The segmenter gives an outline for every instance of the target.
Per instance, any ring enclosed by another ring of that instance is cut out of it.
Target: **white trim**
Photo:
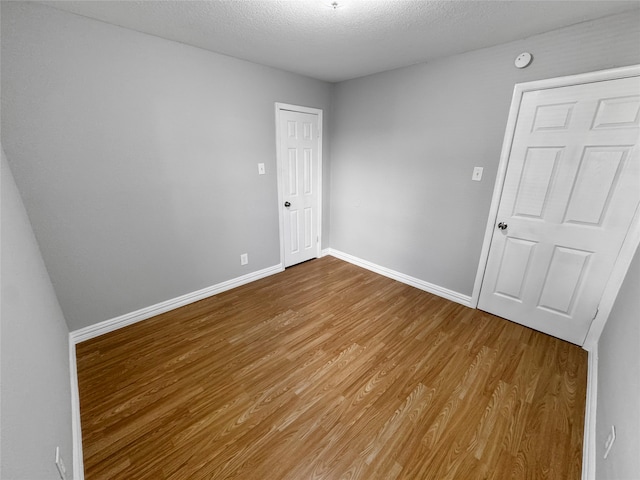
[[[126,314],[80,329],[72,331],[70,335],[71,342],[76,344],[101,335],[155,316],[214,295],[260,279],[283,271],[284,267],[281,264],[254,272],[208,287]]]
[[[343,252],[330,248],[326,250],[327,254],[379,274],[430,293],[469,307],[471,301],[471,297],[424,281],[396,271],[392,270]]]
[[[73,480],[84,480],[83,453],[80,408],[79,389],[77,375],[76,350],[76,344],[72,339],[70,333],[69,338],[69,359],[70,373],[71,395],[72,434],[73,452]]]
[[[282,155],[280,143],[280,111],[289,111],[318,115],[318,192],[317,231],[316,258],[322,257],[321,245],[322,245],[322,213],[323,198],[322,194],[323,190],[323,167],[322,163],[323,153],[322,149],[323,139],[323,110],[318,108],[308,107],[276,102],[275,107],[276,137],[276,152],[278,203],[279,229],[280,249],[280,260],[282,265],[284,265],[285,256],[284,237],[284,217],[282,209],[283,201],[283,188],[284,181],[282,178]]]
[[[626,67],[599,71],[576,75],[523,83],[515,85],[501,153],[500,161],[495,185],[476,277],[470,303],[472,307],[477,308],[483,279],[488,259],[488,255],[495,224],[513,139],[517,119],[523,94],[531,91],[597,82],[636,76],[640,76],[640,64]],[[640,243],[640,219],[637,212],[617,259],[602,297],[597,318],[592,323],[591,327],[583,344],[583,348],[589,349],[596,345],[598,341],[634,253]]]
[[[636,210],[632,223],[617,258],[599,304],[596,318],[592,322],[582,347],[588,350],[592,350],[596,348],[618,293],[625,278],[634,255],[640,244],[640,205]]]
[[[597,343],[593,348],[588,350],[588,362],[587,385],[583,439],[582,480],[595,480],[596,456],[596,422],[597,400],[598,360],[598,347]]]
[[[517,84],[514,90],[503,143],[492,199],[479,262],[470,303],[473,308],[477,308],[482,282],[484,275],[488,258],[489,250],[493,235],[495,231],[495,224],[509,158],[517,119],[519,112],[522,94],[519,90],[519,86],[525,84]]]

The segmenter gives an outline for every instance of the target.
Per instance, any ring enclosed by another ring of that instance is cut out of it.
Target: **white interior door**
[[[480,309],[577,344],[582,344],[597,310],[601,298],[640,201],[640,157],[638,148],[640,112],[640,77],[631,77],[527,92],[522,95],[496,220],[478,303]]]
[[[279,114],[279,157],[281,201],[283,224],[284,265],[287,267],[319,256],[320,200],[320,135],[318,114],[280,109]]]

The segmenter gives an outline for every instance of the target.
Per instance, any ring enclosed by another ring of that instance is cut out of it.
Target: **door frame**
[[[317,227],[316,259],[321,256],[322,234],[322,223],[323,213],[322,209],[323,201],[323,165],[322,161],[323,125],[323,110],[318,108],[301,106],[291,104],[275,102],[276,159],[277,177],[279,229],[280,253],[280,263],[284,269],[285,258],[284,229],[284,214],[283,210],[284,196],[283,191],[285,183],[283,176],[284,157],[281,148],[280,136],[282,132],[280,128],[281,112],[288,111],[317,115],[318,119],[318,130],[317,134],[318,144],[318,176],[317,180],[318,196]]]
[[[541,80],[516,84],[514,88],[494,189],[478,267],[471,299],[471,308],[477,308],[488,259],[489,251],[493,236],[496,230],[497,214],[501,198],[517,120],[523,95],[527,92],[631,77],[640,76],[640,64],[624,67],[604,70],[569,76]],[[601,299],[596,316],[592,323],[582,347],[589,350],[596,346],[617,295],[640,241],[640,211],[637,209],[626,237],[617,258]]]

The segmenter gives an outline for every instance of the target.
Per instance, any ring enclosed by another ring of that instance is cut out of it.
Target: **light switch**
[[[481,181],[483,172],[483,167],[474,167],[473,173],[472,176],[472,180],[477,181]]]
[[[258,166],[258,171],[259,175],[264,175],[265,173],[265,164],[263,163],[259,163]]]

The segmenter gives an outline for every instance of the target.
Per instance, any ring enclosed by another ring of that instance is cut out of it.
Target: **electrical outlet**
[[[483,172],[483,167],[474,167],[473,173],[472,176],[472,180],[477,181],[481,181]]]
[[[66,474],[66,468],[63,460],[60,454],[60,448],[56,447],[55,463],[59,473],[61,480],[65,480],[67,479]]]
[[[607,458],[610,452],[615,441],[616,436],[615,427],[614,425],[611,425],[611,430],[605,442],[605,451],[603,457],[605,459]]]
[[[248,263],[248,254],[246,253],[243,254],[242,253],[240,257],[241,265],[247,265]]]

